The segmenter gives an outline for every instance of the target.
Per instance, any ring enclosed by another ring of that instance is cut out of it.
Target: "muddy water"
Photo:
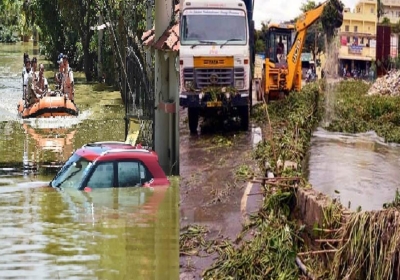
[[[124,141],[123,105],[119,93],[105,86],[84,84],[84,77],[79,73],[75,73],[76,87],[75,100],[80,111],[80,117],[20,120],[17,116],[17,104],[22,95],[22,62],[23,52],[29,52],[31,59],[38,49],[33,49],[31,44],[0,45],[0,217],[0,264],[1,278],[18,279],[177,279],[179,274],[178,257],[178,186],[176,180],[168,190],[147,191],[138,189],[116,189],[96,191],[89,194],[76,191],[62,192],[46,187],[60,164],[68,158],[73,150],[90,141],[111,140]],[[44,60],[46,69],[45,75],[49,81],[50,87],[54,88],[53,78],[55,72]],[[37,56],[40,64],[42,58]]]
[[[361,206],[362,210],[371,210],[382,209],[382,205],[387,202],[391,202],[394,198],[396,189],[400,187],[400,146],[390,145],[384,143],[374,132],[370,132],[356,135],[335,133],[328,132],[322,129],[318,129],[313,135],[308,163],[308,173],[309,179],[314,188],[326,194],[339,199],[345,207],[350,206],[354,210]]]

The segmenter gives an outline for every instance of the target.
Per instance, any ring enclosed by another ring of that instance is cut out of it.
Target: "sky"
[[[302,3],[306,3],[306,0],[282,0],[278,1],[274,0],[254,0],[254,17],[256,30],[261,28],[261,22],[270,20],[277,23],[293,19],[301,13],[300,8]],[[341,0],[344,5],[352,10],[354,9],[356,4],[359,0]],[[322,0],[321,1],[317,0],[316,3],[323,2]]]

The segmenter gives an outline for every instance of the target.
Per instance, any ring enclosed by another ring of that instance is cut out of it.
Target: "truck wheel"
[[[249,127],[249,106],[240,106],[239,108],[238,106],[239,115],[240,119],[241,129],[243,131],[248,131]]]
[[[197,130],[199,117],[199,109],[197,108],[188,108],[188,118],[190,133],[193,134],[197,134]]]

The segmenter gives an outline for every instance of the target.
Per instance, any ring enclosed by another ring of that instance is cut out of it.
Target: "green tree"
[[[316,22],[308,28],[305,40],[304,46],[304,50],[311,52],[314,61],[316,60],[316,56],[324,50],[324,41],[322,24],[320,20]],[[308,0],[308,1],[302,4],[301,8],[300,8],[303,13],[305,13],[316,8],[317,4],[312,0]]]

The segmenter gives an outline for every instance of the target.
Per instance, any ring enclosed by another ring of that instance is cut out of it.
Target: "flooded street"
[[[206,238],[211,240],[228,238],[234,240],[242,229],[245,213],[250,207],[243,206],[243,197],[245,200],[244,205],[246,205],[248,197],[245,193],[247,182],[239,179],[236,175],[237,170],[244,166],[249,166],[252,162],[251,153],[256,142],[260,140],[259,129],[255,129],[246,133],[232,130],[221,132],[202,133],[198,135],[190,135],[187,120],[187,110],[180,108],[180,173],[181,177],[180,188],[180,228],[194,224],[204,226],[209,230]],[[181,256],[180,265],[180,279],[201,279],[200,275],[204,269],[212,265],[215,254],[206,257],[192,256]],[[260,205],[258,201],[254,201],[254,196],[249,198],[251,206]],[[206,125],[205,130],[210,128]]]
[[[328,132],[322,129],[318,129],[313,135],[310,151],[308,173],[309,179],[313,187],[319,191],[332,197],[339,198],[343,205],[348,207],[350,202],[350,208],[354,210],[359,206],[364,210],[373,210],[382,209],[382,205],[393,200],[395,196],[396,189],[400,187],[400,146],[390,145],[386,144],[373,132],[354,135]]]
[[[85,84],[84,76],[80,73],[74,73],[75,81],[75,101],[80,111],[79,117],[22,120],[17,117],[17,105],[22,95],[22,60],[24,52],[28,52],[31,58],[36,55],[39,63],[44,63],[50,88],[54,89],[54,69],[40,57],[30,43],[19,43],[12,45],[0,44],[0,212],[1,218],[0,223],[0,269],[1,279],[177,279],[179,274],[178,257],[178,233],[179,229],[178,206],[178,181],[173,179],[172,188],[151,190],[133,188],[97,190],[89,193],[72,190],[60,191],[47,187],[56,170],[71,154],[77,148],[88,142],[101,141],[124,141],[124,107],[119,92],[102,84]]]

